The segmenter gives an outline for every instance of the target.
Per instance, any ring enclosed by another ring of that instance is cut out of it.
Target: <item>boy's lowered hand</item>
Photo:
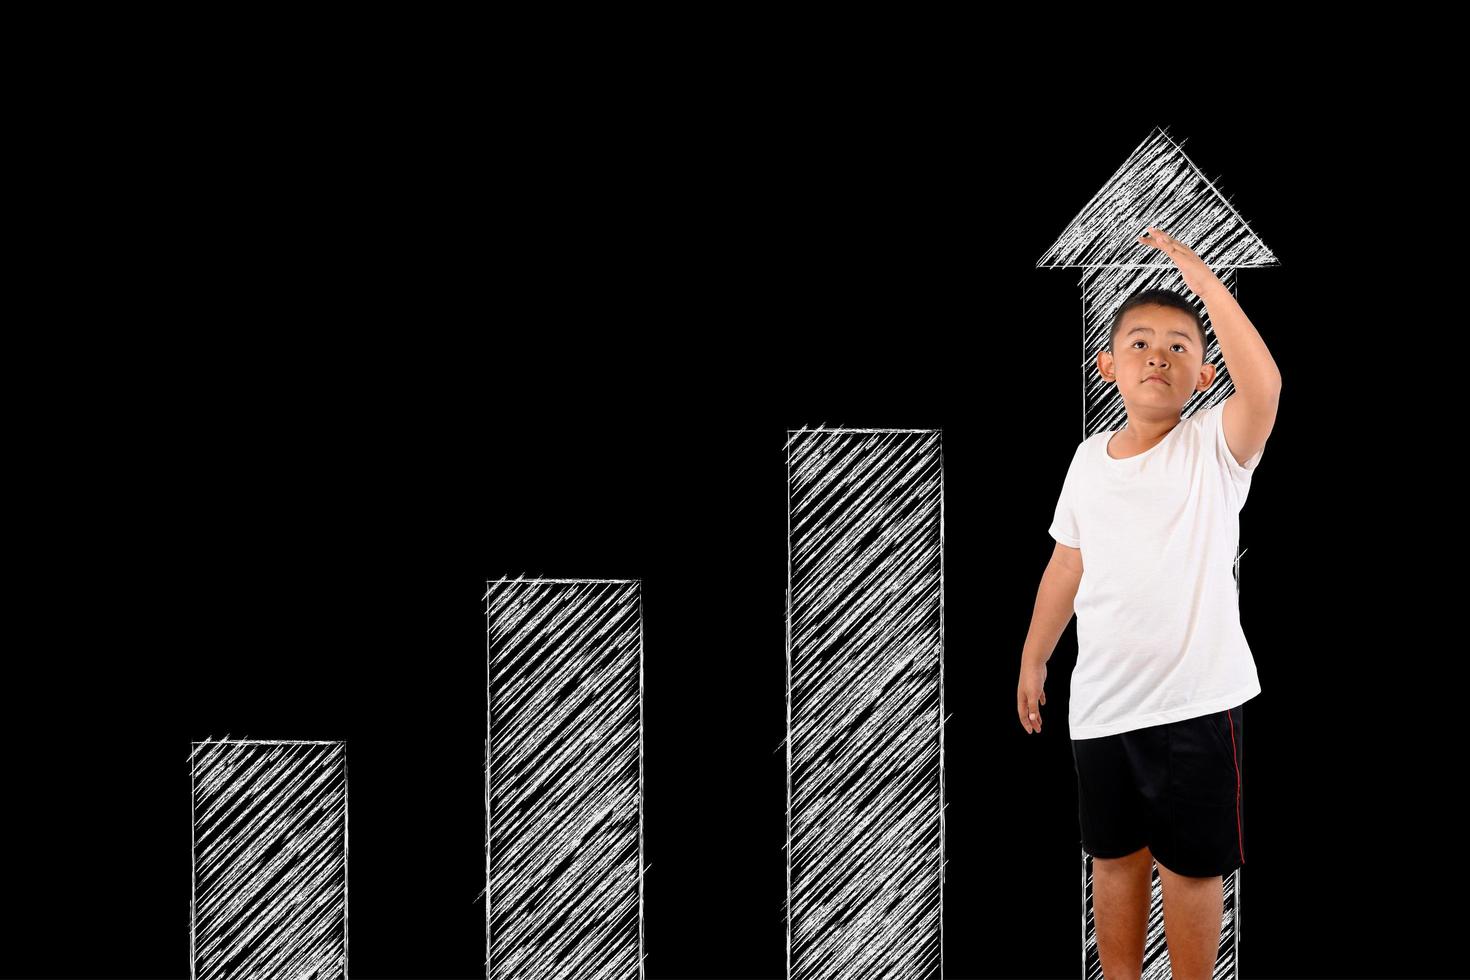
[[[1023,727],[1029,733],[1040,733],[1041,728],[1040,706],[1045,704],[1044,686],[1047,674],[1046,662],[1034,663],[1023,663],[1021,670],[1017,694],[1018,713]]]

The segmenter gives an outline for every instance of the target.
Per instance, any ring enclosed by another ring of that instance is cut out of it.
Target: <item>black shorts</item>
[[[1147,845],[1158,864],[1179,875],[1206,877],[1230,874],[1245,863],[1242,802],[1243,742],[1243,705],[1201,716],[1101,737],[1072,741],[1079,796],[1079,819],[1084,851],[1096,858],[1124,857]]]

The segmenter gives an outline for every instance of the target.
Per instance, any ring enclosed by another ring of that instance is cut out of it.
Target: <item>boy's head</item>
[[[1132,294],[1118,309],[1110,324],[1110,346],[1097,354],[1099,370],[1106,381],[1115,381],[1131,415],[1133,405],[1173,405],[1177,413],[1195,391],[1207,390],[1217,372],[1214,364],[1205,364],[1205,329],[1198,311],[1182,294],[1156,287]],[[1147,380],[1162,375],[1164,382]]]

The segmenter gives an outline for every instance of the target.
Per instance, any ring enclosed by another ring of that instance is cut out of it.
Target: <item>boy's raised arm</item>
[[[1263,448],[1274,426],[1282,383],[1282,376],[1266,344],[1235,298],[1201,258],[1181,242],[1151,225],[1137,240],[1165,252],[1178,268],[1185,283],[1204,303],[1224,361],[1229,370],[1235,393],[1222,406],[1222,423],[1229,448],[1240,463],[1250,458]]]

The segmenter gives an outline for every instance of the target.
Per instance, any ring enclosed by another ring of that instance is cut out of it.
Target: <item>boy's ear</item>
[[[1097,355],[1097,363],[1100,374],[1105,381],[1111,382],[1115,380],[1114,375],[1114,360],[1113,355],[1110,350],[1105,349],[1099,351]]]
[[[1208,390],[1215,380],[1217,373],[1217,368],[1215,364],[1207,362],[1202,365],[1200,376],[1200,380],[1203,386],[1198,389],[1201,391]]]

